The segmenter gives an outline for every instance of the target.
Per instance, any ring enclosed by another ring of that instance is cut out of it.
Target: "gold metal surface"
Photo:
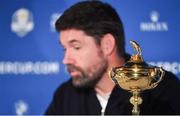
[[[141,97],[140,98],[140,93],[144,90],[151,89],[155,88],[162,79],[165,73],[162,68],[154,66],[149,65],[143,61],[143,59],[141,53],[141,49],[138,44],[134,41],[130,41],[130,42],[136,53],[136,54],[131,56],[131,58],[124,66],[120,67],[115,67],[110,70],[109,75],[112,80],[122,88],[132,93],[132,97],[130,98],[130,102],[133,106],[132,114],[135,115],[139,115],[140,111],[139,106],[142,102],[143,101]]]

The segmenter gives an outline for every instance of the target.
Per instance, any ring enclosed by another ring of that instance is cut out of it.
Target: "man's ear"
[[[103,51],[104,55],[108,55],[107,56],[112,54],[113,50],[114,52],[115,44],[115,38],[111,35],[113,34],[106,34],[106,36],[105,34],[101,40],[101,48]]]

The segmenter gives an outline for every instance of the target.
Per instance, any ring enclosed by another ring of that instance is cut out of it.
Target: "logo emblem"
[[[158,22],[159,18],[159,13],[155,11],[153,11],[150,13],[150,17],[151,21],[155,23]]]
[[[23,37],[27,35],[29,32],[33,30],[34,26],[33,18],[32,14],[28,9],[22,8],[20,9],[19,9],[14,13],[12,17],[11,30],[16,33],[19,37]]]
[[[28,108],[28,104],[25,102],[21,100],[15,103],[15,110],[17,115],[21,115],[21,116],[25,114],[27,112]]]
[[[57,20],[62,14],[60,13],[53,13],[50,18],[50,23],[51,31],[54,32],[55,32],[55,23]]]

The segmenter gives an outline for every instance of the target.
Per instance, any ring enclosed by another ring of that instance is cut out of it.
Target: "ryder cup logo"
[[[150,14],[150,16],[151,22],[141,22],[140,25],[140,30],[143,31],[149,32],[152,31],[168,31],[168,26],[167,22],[160,22],[159,19],[160,16],[158,12],[156,11],[152,11]]]
[[[16,33],[19,37],[23,37],[31,31],[33,30],[34,25],[33,21],[33,17],[30,11],[24,8],[22,8],[18,10],[13,14],[12,18],[11,29],[11,30]]]
[[[15,103],[15,109],[16,115],[21,116],[25,114],[28,110],[28,105],[25,101],[21,100]]]
[[[55,29],[55,23],[57,20],[61,15],[61,13],[53,13],[50,18],[50,30],[53,32],[57,31]]]

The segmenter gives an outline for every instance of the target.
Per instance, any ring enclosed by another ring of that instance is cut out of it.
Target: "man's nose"
[[[72,55],[70,53],[66,52],[64,55],[63,62],[63,64],[67,65],[68,64],[72,64],[74,61]]]

